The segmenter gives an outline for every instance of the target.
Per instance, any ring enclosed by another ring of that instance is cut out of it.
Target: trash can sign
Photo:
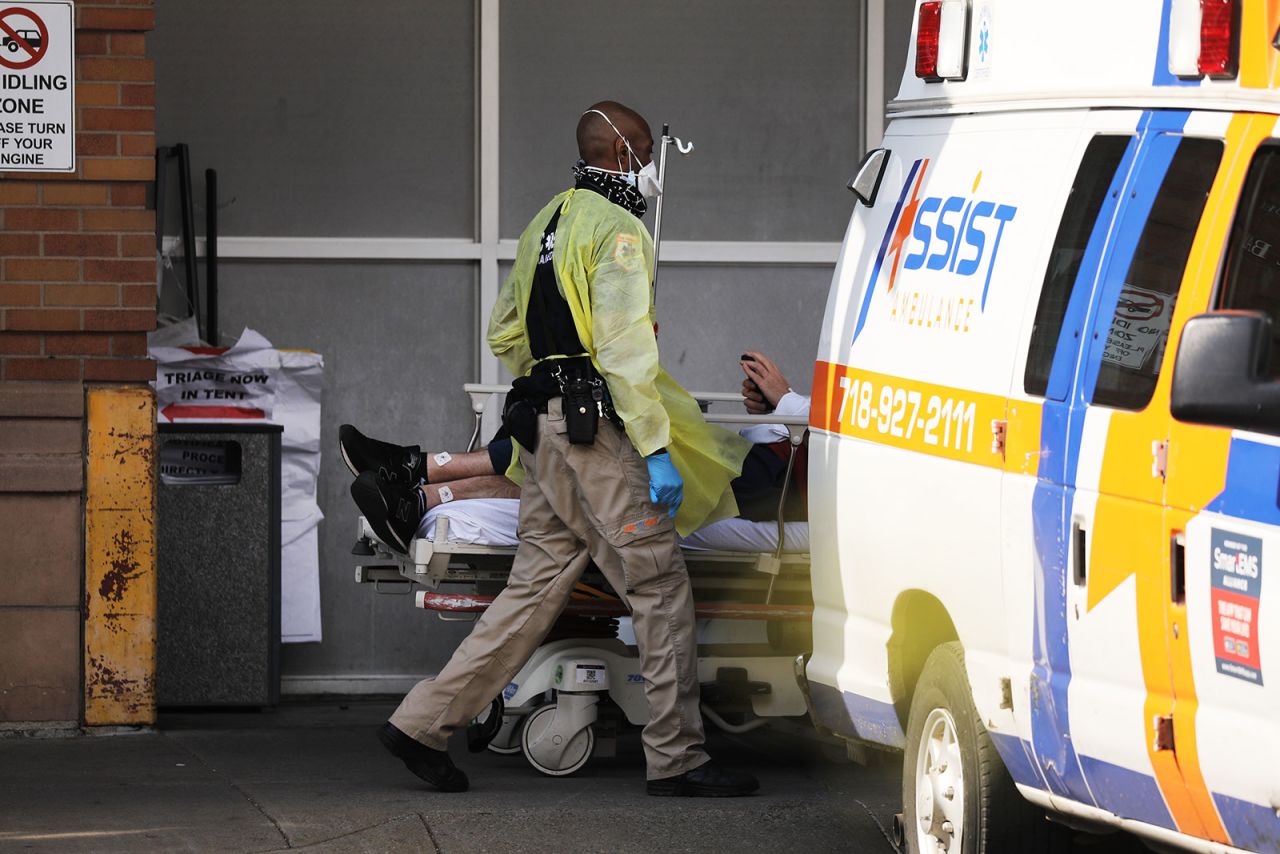
[[[264,368],[239,367],[215,363],[211,365],[158,365],[156,386],[157,400],[162,423],[183,419],[207,420],[211,419],[268,420],[274,403],[276,380],[274,372]]]

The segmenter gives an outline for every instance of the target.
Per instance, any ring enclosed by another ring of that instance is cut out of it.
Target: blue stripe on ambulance
[[[837,733],[874,743],[902,749],[906,742],[905,734],[894,705],[813,681],[809,686],[812,713],[817,722]]]
[[[1205,507],[1206,511],[1270,525],[1280,525],[1280,502],[1277,495],[1277,485],[1280,481],[1280,447],[1233,436],[1230,445],[1224,491]]]
[[[1038,554],[1032,674],[1032,748],[1050,792],[1168,828],[1175,826],[1153,778],[1094,759],[1083,759],[1076,754],[1071,735],[1069,689],[1072,675],[1068,639],[1067,603],[1069,527],[1076,486],[1086,408],[1096,385],[1103,340],[1089,338],[1088,355],[1079,353],[1084,331],[1093,327],[1098,306],[1114,306],[1153,203],[1178,144],[1178,138],[1160,134],[1180,132],[1189,115],[1184,112],[1145,113],[1138,124],[1138,137],[1128,146],[1091,235],[1061,331],[1042,418],[1042,467],[1032,506],[1035,544]],[[1118,191],[1135,165],[1133,200],[1120,199]],[[1093,293],[1105,260],[1109,274],[1096,300]],[[1064,399],[1060,396],[1069,377],[1071,386]],[[1111,234],[1112,221],[1121,223]]]
[[[1046,789],[1045,781],[1034,761],[1030,744],[1023,739],[989,730],[989,735],[1011,777],[1015,783],[1038,789]]]
[[[1214,793],[1213,798],[1221,818],[1229,833],[1233,845],[1251,851],[1273,851],[1280,850],[1277,845],[1280,840],[1280,819],[1275,808],[1260,805]]]
[[[1100,807],[1116,815],[1171,829],[1176,828],[1161,791],[1153,776],[1119,766],[1082,754],[1080,760],[1087,779]]]
[[[1064,317],[1052,365],[1042,418],[1040,468],[1032,502],[1034,544],[1037,552],[1033,638],[1033,666],[1030,678],[1033,756],[1050,792],[1093,804],[1070,738],[1068,690],[1071,674],[1066,610],[1067,558],[1067,513],[1073,497],[1084,418],[1070,418],[1072,406],[1067,393],[1075,374],[1077,355],[1110,227],[1117,213],[1119,192],[1137,156],[1136,138],[1127,148],[1091,232]]]
[[[1116,814],[1155,825],[1170,827],[1171,820],[1161,792],[1153,777],[1081,754],[1079,758],[1083,770],[1094,792],[1106,791],[1105,808]],[[1032,758],[1033,747],[1026,740],[994,732],[989,732],[994,744],[1012,778],[1016,783],[1044,790],[1043,776]],[[1233,806],[1243,814],[1251,815],[1255,821],[1260,817],[1260,807],[1244,802],[1235,801]]]

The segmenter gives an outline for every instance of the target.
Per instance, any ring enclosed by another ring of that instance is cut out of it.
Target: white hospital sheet
[[[447,516],[449,523],[448,539],[450,543],[496,546],[515,546],[519,511],[519,499],[468,499],[443,504],[429,510],[419,527],[417,536],[434,540],[438,518]],[[777,546],[777,524],[770,522],[755,522],[734,518],[720,521],[696,531],[681,542],[689,550],[714,550],[755,553],[772,551]],[[785,537],[786,552],[807,552],[809,547],[808,526],[806,522],[787,522]]]

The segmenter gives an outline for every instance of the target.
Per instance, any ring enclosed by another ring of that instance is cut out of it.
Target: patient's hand
[[[746,355],[752,356],[754,361],[743,360],[740,364],[747,378],[744,382],[744,395],[746,407],[751,414],[765,414],[775,408],[778,402],[790,389],[790,385],[776,364],[766,356],[759,352],[747,351]],[[750,383],[754,383],[758,390],[747,393]]]
[[[745,407],[750,415],[761,415],[768,414],[772,409],[751,379],[743,379],[742,392]]]

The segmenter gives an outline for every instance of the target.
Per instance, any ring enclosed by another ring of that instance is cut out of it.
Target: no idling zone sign
[[[74,16],[72,2],[32,2],[10,3],[0,0],[0,171],[70,172],[75,170],[74,81]]]

